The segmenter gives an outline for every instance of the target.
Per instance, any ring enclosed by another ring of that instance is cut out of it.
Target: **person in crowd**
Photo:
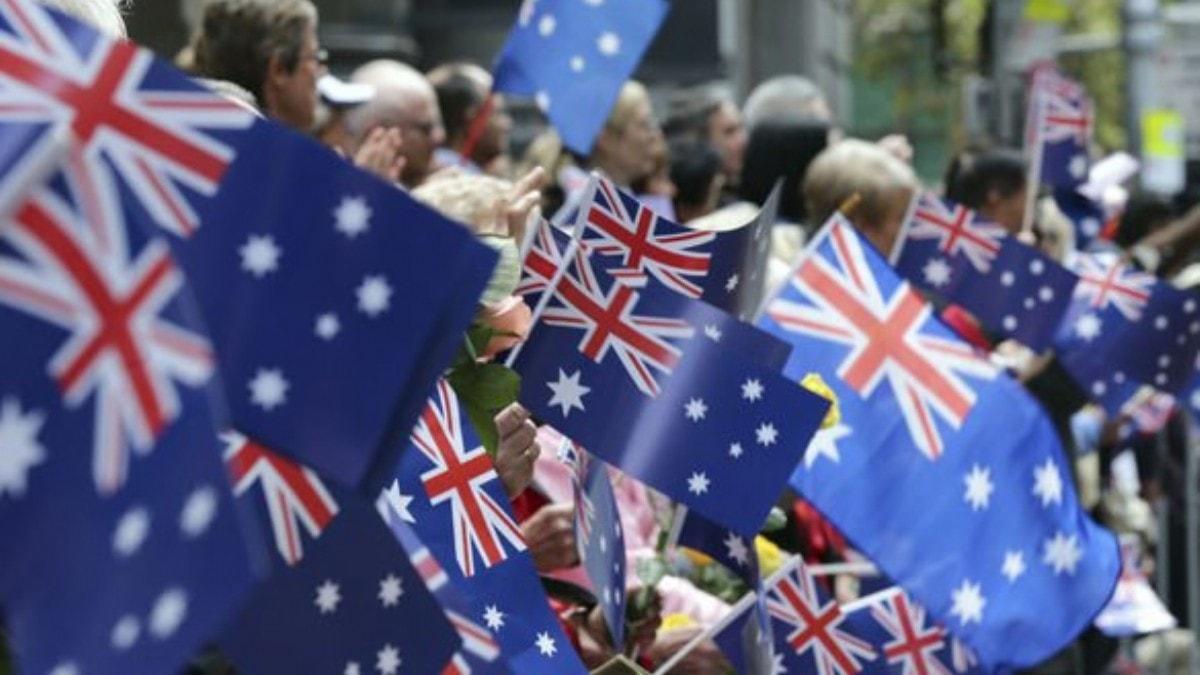
[[[354,72],[351,78],[352,82],[374,86],[376,93],[372,100],[348,112],[345,118],[348,145],[340,149],[350,157],[379,129],[398,129],[400,134],[400,152],[404,163],[400,176],[400,184],[410,189],[420,186],[436,169],[433,151],[446,140],[441,115],[433,88],[421,73],[409,66],[393,60],[376,60],[363,65]]]
[[[127,30],[121,11],[123,4],[122,0],[40,0],[45,4],[60,10],[75,17],[99,30],[103,34],[112,38],[127,38]]]
[[[600,172],[620,186],[628,188],[641,179],[645,179],[653,174],[657,160],[655,152],[662,139],[662,133],[653,112],[648,91],[641,83],[631,80],[623,86],[608,119],[596,140],[587,163],[589,167]]]
[[[725,183],[725,177],[721,155],[706,141],[687,138],[672,141],[669,147],[670,165],[670,180],[677,189],[673,202],[676,217],[680,223],[687,223],[716,211]]]
[[[1023,227],[1028,194],[1026,162],[1020,152],[1004,148],[997,148],[988,150],[963,152],[954,157],[945,175],[945,195],[948,199],[972,209],[986,219],[1002,226],[1011,234],[1017,234]]]
[[[491,93],[492,75],[483,68],[470,62],[452,62],[433,68],[427,76],[435,91],[445,127],[445,144],[435,151],[435,160],[440,168],[453,166],[472,171],[480,171],[499,177],[505,177],[512,171],[510,151],[510,135],[513,122],[506,110],[504,99],[500,94]],[[463,152],[473,125],[485,109],[485,103],[488,107],[469,157],[463,157]]]
[[[748,138],[740,111],[728,97],[707,88],[688,90],[672,101],[663,130],[669,138],[687,137],[705,142],[720,154],[723,182],[730,188],[736,187],[741,176]]]
[[[200,27],[191,44],[191,71],[199,77],[232,82],[252,94],[259,107],[267,116],[304,133],[310,132],[314,126],[317,107],[317,81],[326,71],[327,54],[319,45],[316,32],[318,21],[317,10],[310,0],[212,0],[206,6]]]
[[[746,126],[752,132],[759,125],[768,122],[777,122],[782,120],[823,122],[832,126],[834,119],[833,111],[821,90],[809,79],[796,75],[782,75],[765,80],[752,91],[743,107],[743,114]]]
[[[810,165],[802,188],[813,227],[823,223],[837,211],[846,206],[848,212],[844,214],[867,239],[885,256],[889,255],[894,246],[910,202],[920,187],[912,168],[878,145],[855,139],[846,139],[825,150]]]
[[[650,174],[634,182],[631,187],[634,193],[641,202],[647,205],[658,214],[674,222],[678,222],[674,201],[678,193],[678,189],[672,179],[670,151],[665,138],[660,133],[655,140],[652,155],[654,159],[653,168]]]

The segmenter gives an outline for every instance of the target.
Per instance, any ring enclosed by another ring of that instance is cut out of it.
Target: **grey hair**
[[[105,35],[112,38],[124,38],[128,36],[126,26],[121,13],[126,4],[125,0],[41,0],[44,4],[64,12],[82,21],[91,25]]]
[[[427,99],[436,101],[435,91],[425,76],[415,69],[398,61],[380,59],[364,64],[352,74],[351,81],[375,86],[376,96],[366,103],[351,109],[346,113],[345,122],[347,132],[357,140],[361,140],[371,129],[383,122],[398,123],[400,118],[408,115],[407,108],[414,100]]]
[[[816,120],[828,121],[828,105],[820,89],[810,79],[797,75],[784,75],[769,79],[758,85],[749,96],[744,107],[744,116],[747,127],[751,129],[765,122],[794,121],[803,122]]]

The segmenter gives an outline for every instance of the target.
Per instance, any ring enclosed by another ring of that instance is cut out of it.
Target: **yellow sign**
[[[1063,0],[1027,0],[1024,11],[1024,19],[1033,22],[1061,24],[1067,21],[1069,17],[1069,4]]]
[[[1169,109],[1148,109],[1143,112],[1142,125],[1142,147],[1146,158],[1167,159],[1178,159],[1184,157],[1185,150],[1183,117],[1179,112]]]

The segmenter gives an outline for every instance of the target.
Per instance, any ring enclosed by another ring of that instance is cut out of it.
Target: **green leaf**
[[[461,399],[477,406],[497,412],[516,401],[520,390],[520,377],[512,370],[500,364],[492,363],[466,365],[456,369],[449,374],[448,380]]]
[[[787,523],[787,517],[779,507],[772,507],[766,519],[761,528],[761,532],[766,533],[774,532],[783,529]]]
[[[486,451],[494,458],[498,451],[499,435],[494,421],[495,413],[487,409],[463,401],[463,406],[468,417]]]

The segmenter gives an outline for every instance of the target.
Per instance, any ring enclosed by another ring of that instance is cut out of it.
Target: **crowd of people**
[[[512,149],[513,122],[486,69],[467,62],[443,63],[425,72],[395,60],[371,60],[339,79],[328,74],[316,9],[310,0],[209,0],[198,30],[175,63],[219,93],[328,146],[332,151],[466,225],[502,252],[502,267],[512,274],[529,213],[536,208],[548,216],[571,211],[591,172],[599,172],[677,222],[703,227],[757,209],[780,178],[783,186],[767,272],[768,285],[780,283],[806,242],[832,214],[854,200],[846,215],[879,251],[891,251],[914,193],[931,187],[1061,259],[1069,251],[1072,228],[1050,199],[1039,199],[1032,228],[1026,227],[1025,212],[1033,190],[1025,160],[1018,150],[996,147],[972,149],[951,159],[942,184],[924,187],[911,166],[913,150],[902,135],[870,141],[847,137],[824,95],[810,80],[792,74],[762,82],[741,105],[717,85],[675,90],[658,101],[638,81],[625,84],[589,155],[567,151],[551,129],[544,130],[518,155]],[[1182,460],[1189,447],[1184,415],[1173,414],[1163,433],[1121,440],[1117,433],[1126,420],[1105,418],[1049,355],[1032,355],[1009,343],[998,343],[965,312],[953,306],[942,308],[943,319],[978,349],[1004,360],[1051,416],[1076,466],[1075,481],[1085,503],[1111,530],[1139,539],[1148,563],[1169,561],[1172,574],[1168,604],[1179,618],[1186,617],[1183,515],[1184,482]],[[495,417],[501,440],[495,463],[539,572],[562,583],[547,585],[551,603],[586,664],[595,667],[614,655],[597,602],[588,595],[575,546],[569,476],[550,451],[559,439],[516,404]],[[1191,266],[1200,237],[1200,210],[1179,215],[1172,205],[1154,197],[1134,195],[1110,225],[1105,244],[1152,273],[1186,286],[1200,286],[1200,274]],[[684,560],[657,586],[658,599],[631,619],[628,643],[645,666],[660,662],[722,616],[734,595],[723,593],[694,572],[704,561]],[[778,500],[788,524],[760,538],[765,562],[786,550],[818,563],[859,559],[831,525],[794,493]],[[630,561],[656,556],[668,500],[633,480],[613,473]],[[1091,630],[1042,671],[1047,672],[1101,672],[1113,662],[1116,644]],[[48,0],[117,36],[124,33],[117,5],[108,0]],[[483,300],[480,314],[517,333],[528,328],[529,311],[502,292]],[[1186,632],[1175,635],[1164,653],[1157,639],[1138,644],[1135,654],[1144,664],[1187,655]],[[722,667],[722,653],[711,643],[692,651],[675,672],[713,673]],[[1112,464],[1131,450],[1141,482],[1114,481]],[[849,601],[857,591],[854,577],[838,578],[832,583],[840,600]],[[1169,546],[1159,541],[1159,519],[1169,523]],[[630,574],[631,595],[641,582]]]

